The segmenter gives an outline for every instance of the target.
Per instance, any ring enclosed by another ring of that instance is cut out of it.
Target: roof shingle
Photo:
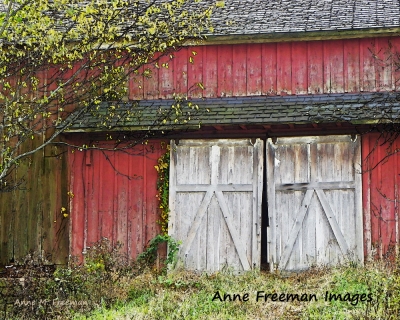
[[[284,33],[363,29],[400,27],[400,7],[397,0],[338,0],[332,1],[324,0],[226,0],[224,7],[216,9],[212,17],[215,28],[215,35],[243,35],[277,33]],[[205,4],[213,1],[202,1]]]

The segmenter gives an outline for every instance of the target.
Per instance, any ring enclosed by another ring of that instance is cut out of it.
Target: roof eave
[[[283,42],[296,41],[330,40],[339,39],[349,39],[362,38],[381,37],[396,36],[400,35],[400,27],[387,27],[383,28],[369,28],[334,30],[303,31],[289,32],[258,33],[250,34],[240,34],[218,35],[213,34],[211,35],[207,35],[205,40],[201,42],[194,42],[188,41],[185,45],[200,45],[226,44],[249,43]]]
[[[124,132],[147,131],[173,131],[180,132],[188,130],[193,130],[197,131],[203,127],[214,126],[218,125],[220,127],[229,127],[235,125],[245,125],[243,126],[252,125],[259,125],[263,126],[268,125],[272,126],[275,125],[295,125],[320,124],[345,123],[357,126],[364,125],[374,125],[396,123],[400,123],[399,119],[391,120],[363,119],[355,119],[347,121],[343,120],[333,119],[332,120],[308,121],[297,121],[265,122],[253,122],[249,123],[245,122],[225,123],[222,124],[210,122],[202,123],[202,125],[196,124],[185,124],[174,126],[165,126],[154,128],[147,126],[120,126],[107,129],[98,127],[84,128],[75,128],[66,130],[65,133],[93,133],[116,132]]]

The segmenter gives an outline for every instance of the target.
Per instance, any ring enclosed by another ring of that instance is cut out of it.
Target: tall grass
[[[116,251],[102,242],[89,258],[85,265],[64,267],[51,272],[46,268],[46,275],[38,271],[37,266],[28,266],[24,272],[13,279],[0,279],[0,318],[11,319],[263,319],[400,319],[400,271],[398,263],[370,262],[363,266],[349,264],[333,268],[313,268],[305,272],[287,275],[254,271],[237,276],[228,271],[212,274],[202,274],[179,270],[175,270],[168,273],[156,271],[149,266],[128,263],[119,256]]]
[[[135,278],[130,285],[128,300],[111,309],[102,308],[88,315],[78,315],[75,319],[400,319],[400,279],[397,269],[389,269],[384,263],[374,262],[362,267],[351,264],[334,268],[315,268],[306,272],[287,276],[253,271],[240,276],[227,273],[219,273],[212,275],[176,271],[163,276],[148,272]],[[234,301],[216,299],[216,292],[223,299],[225,294],[239,294]],[[286,294],[297,294],[307,301],[286,300]],[[280,294],[284,294],[284,301],[272,301],[271,295],[265,300],[265,296],[276,292],[278,300]],[[310,295],[316,295],[316,300],[309,301]],[[243,296],[248,293],[248,301],[243,301]],[[337,299],[340,293],[342,301],[333,298],[333,293]],[[257,300],[257,293],[262,297]]]

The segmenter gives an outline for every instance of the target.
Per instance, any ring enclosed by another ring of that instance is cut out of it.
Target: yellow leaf
[[[156,27],[154,25],[152,28],[151,26],[148,30],[151,35],[154,35],[156,31]]]

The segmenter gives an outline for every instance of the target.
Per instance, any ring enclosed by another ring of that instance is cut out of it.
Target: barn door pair
[[[362,233],[360,183],[361,175],[356,173],[355,164],[360,162],[360,143],[349,136],[330,136],[324,137],[280,138],[274,141],[268,138],[266,150],[267,180],[263,182],[263,166],[264,160],[263,141],[259,139],[223,140],[180,140],[178,145],[171,141],[170,192],[170,235],[182,242],[180,257],[187,269],[214,271],[227,267],[240,271],[259,267],[261,254],[261,205],[263,188],[267,189],[269,225],[267,249],[271,268],[290,270],[304,269],[314,264],[331,264],[340,262],[345,255],[362,261]]]

